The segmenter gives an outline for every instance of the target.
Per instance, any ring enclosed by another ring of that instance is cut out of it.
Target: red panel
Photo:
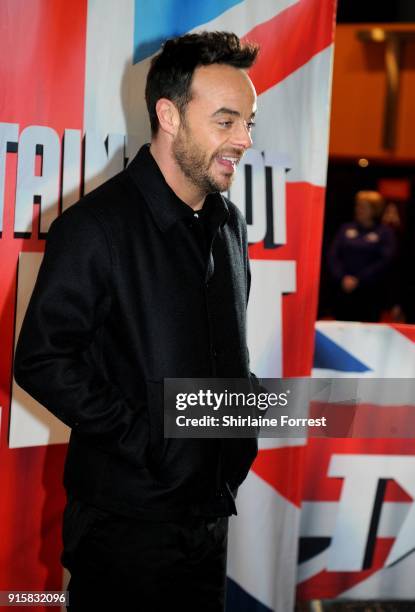
[[[286,447],[260,450],[253,466],[253,471],[289,501],[299,507],[301,505],[303,481],[302,480],[303,469],[302,469],[305,450],[305,446],[290,446]]]
[[[323,10],[321,0],[301,0],[268,21],[257,26],[245,35],[243,39],[255,42],[260,44],[261,48],[256,64],[250,69],[250,76],[256,88],[258,95],[275,85],[306,63],[316,54],[323,50],[333,42],[335,21],[335,0],[326,0]]]
[[[311,368],[314,346],[314,324],[316,318],[320,269],[322,231],[325,189],[321,187],[305,183],[287,183],[286,189],[287,209],[287,244],[275,249],[265,249],[262,242],[250,247],[250,258],[257,259],[293,260],[297,262],[297,292],[283,297],[283,375],[288,377],[309,375]]]
[[[395,329],[397,331],[403,335],[412,342],[415,342],[415,325],[401,324],[396,324],[390,323],[389,325]]]
[[[0,39],[0,72],[2,80],[2,92],[1,121],[20,123],[23,127],[27,125],[47,125],[59,131],[65,128],[81,128],[83,119],[83,99],[85,52],[86,16],[87,0],[55,0],[48,2],[41,0],[2,0],[0,7],[1,34]]]
[[[378,180],[378,190],[386,199],[391,200],[405,201],[409,199],[411,194],[411,184],[409,179],[393,178],[383,178]]]
[[[13,236],[16,154],[8,154],[3,232],[0,242],[0,281],[2,289],[0,293],[0,325],[2,332],[2,346],[0,360],[0,404],[2,408],[0,459],[0,488],[2,495],[0,510],[0,589],[60,589],[62,585],[62,570],[58,562],[61,549],[60,521],[64,500],[64,492],[61,484],[65,445],[9,450],[7,437],[10,399],[17,261],[20,251],[43,251],[44,243],[35,233],[30,239],[18,239]],[[87,0],[55,0],[48,2],[41,0],[3,0],[0,4],[0,77],[2,85],[0,121],[18,123],[21,129],[28,125],[46,125],[54,128],[61,136],[64,128],[83,128],[84,73]]]

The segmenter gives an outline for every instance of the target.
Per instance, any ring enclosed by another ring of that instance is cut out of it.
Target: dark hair
[[[161,51],[152,60],[146,81],[145,97],[150,119],[151,129],[153,135],[157,133],[159,125],[156,109],[156,104],[159,99],[164,97],[174,102],[182,116],[191,97],[191,81],[196,67],[214,64],[224,64],[239,68],[246,69],[252,66],[256,59],[259,49],[258,45],[250,43],[242,43],[235,33],[214,31],[189,34],[165,41]]]

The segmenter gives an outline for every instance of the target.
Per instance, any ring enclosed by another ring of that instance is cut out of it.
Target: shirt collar
[[[150,144],[142,146],[135,157],[128,166],[127,170],[141,193],[157,225],[162,231],[166,231],[173,225],[179,221],[193,216],[195,211],[178,197],[166,182],[160,169],[149,150]],[[229,210],[225,200],[220,193],[207,194],[204,208],[208,203],[215,211],[215,217],[218,221],[218,225],[224,225],[229,217]]]

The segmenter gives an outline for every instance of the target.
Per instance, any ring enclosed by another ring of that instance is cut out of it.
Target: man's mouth
[[[226,168],[232,171],[232,172],[235,171],[236,167],[240,160],[240,157],[221,155],[223,156],[217,156],[216,158],[218,162]]]

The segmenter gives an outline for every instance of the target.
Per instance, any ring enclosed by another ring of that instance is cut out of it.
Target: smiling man
[[[235,496],[257,453],[257,440],[163,439],[163,378],[251,377],[246,339],[246,311],[250,282],[245,221],[235,205],[220,194],[229,188],[242,155],[250,145],[257,96],[246,70],[254,63],[258,50],[229,33],[214,32],[189,35],[167,41],[152,62],[147,79],[146,96],[152,132],[151,144],[143,146],[126,169],[64,212],[50,227],[43,261],[15,352],[15,378],[21,386],[72,429],[63,479],[68,497],[63,524],[63,564],[72,573],[69,586],[70,610],[120,609],[124,610],[221,612],[224,607],[228,515],[236,513]]]

